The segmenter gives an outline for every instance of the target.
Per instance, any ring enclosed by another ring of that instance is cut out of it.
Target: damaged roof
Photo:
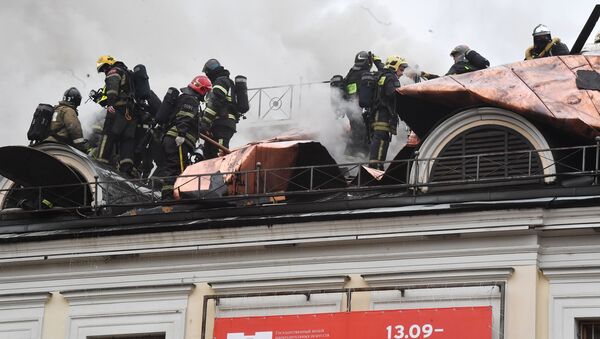
[[[464,74],[447,76],[428,81],[402,87],[397,90],[400,95],[397,105],[401,118],[422,138],[442,119],[455,111],[474,106],[491,106],[505,109],[521,115],[529,120],[543,123],[570,135],[574,134],[585,139],[592,139],[600,134],[600,94],[597,90],[587,89],[596,82],[600,83],[597,77],[588,80],[586,84],[579,84],[582,88],[578,88],[578,78],[586,71],[590,71],[597,75],[600,70],[600,56],[586,55],[571,55],[544,58],[513,63]]]
[[[174,195],[176,199],[212,196],[237,195],[255,194],[259,192],[286,192],[307,188],[314,184],[322,189],[346,187],[347,183],[342,172],[333,158],[321,143],[311,140],[301,139],[307,135],[297,134],[292,134],[250,144],[234,150],[230,153],[217,158],[205,160],[189,166],[185,170],[175,183]],[[311,166],[322,166],[316,174],[314,170],[307,169]]]

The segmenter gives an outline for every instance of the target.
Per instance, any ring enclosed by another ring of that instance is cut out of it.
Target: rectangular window
[[[342,299],[342,293],[315,293],[306,295],[286,295],[232,298],[225,298],[219,299],[216,316],[221,318],[228,317],[260,316],[319,313],[339,312]]]
[[[129,334],[119,335],[99,336],[89,336],[85,339],[165,339],[165,333],[155,333],[151,334]]]
[[[579,322],[578,339],[600,339],[600,319],[596,320],[580,320]]]

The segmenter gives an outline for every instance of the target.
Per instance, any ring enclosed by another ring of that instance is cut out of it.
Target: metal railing
[[[250,109],[244,116],[254,120],[290,120],[294,115],[302,106],[302,93],[304,88],[322,84],[326,84],[330,81],[319,81],[286,85],[259,87],[248,89],[248,94],[250,105]]]
[[[127,208],[207,201],[218,201],[239,202],[244,205],[276,203],[283,199],[289,201],[305,195],[361,192],[379,194],[383,192],[398,191],[413,195],[424,194],[434,188],[454,188],[463,189],[480,185],[533,183],[542,184],[554,181],[558,178],[566,179],[578,177],[587,177],[592,185],[598,184],[600,144],[583,146],[499,153],[476,154],[452,157],[420,158],[418,152],[410,159],[383,162],[387,171],[370,172],[367,168],[368,162],[277,168],[263,168],[259,162],[253,170],[210,173],[195,175],[178,176],[176,188],[181,199],[165,201],[160,199],[160,190],[166,178],[154,178],[130,180],[124,182],[132,189],[131,193],[121,194],[110,185],[123,185],[124,181],[98,181],[69,185],[34,187],[14,187],[10,189],[0,190],[0,199],[3,203],[3,208],[19,207],[19,199],[30,199],[27,210],[42,211],[50,209],[43,200],[49,200],[55,210],[64,209],[82,212],[96,212],[110,208]],[[438,175],[433,179],[422,173],[430,173],[434,166],[453,159],[455,165],[439,167]],[[462,173],[459,178],[444,179],[444,173]],[[541,166],[541,158],[552,153],[551,159],[545,159],[546,167]],[[460,170],[467,164],[473,167],[472,173]],[[515,170],[510,161],[518,161],[521,167]],[[73,199],[73,192],[83,195]],[[483,163],[492,164],[483,170]],[[503,163],[497,159],[510,159]],[[102,201],[97,197],[101,191]],[[551,166],[557,170],[548,171]]]

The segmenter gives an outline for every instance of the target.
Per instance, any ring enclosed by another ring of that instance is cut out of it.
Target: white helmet
[[[532,35],[533,36],[550,35],[551,33],[548,27],[542,24],[538,24],[534,29]]]

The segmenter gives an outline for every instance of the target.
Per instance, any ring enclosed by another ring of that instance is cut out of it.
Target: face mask
[[[534,45],[537,46],[544,46],[548,44],[551,40],[550,36],[546,35],[542,35],[544,36],[535,36],[534,39]]]

